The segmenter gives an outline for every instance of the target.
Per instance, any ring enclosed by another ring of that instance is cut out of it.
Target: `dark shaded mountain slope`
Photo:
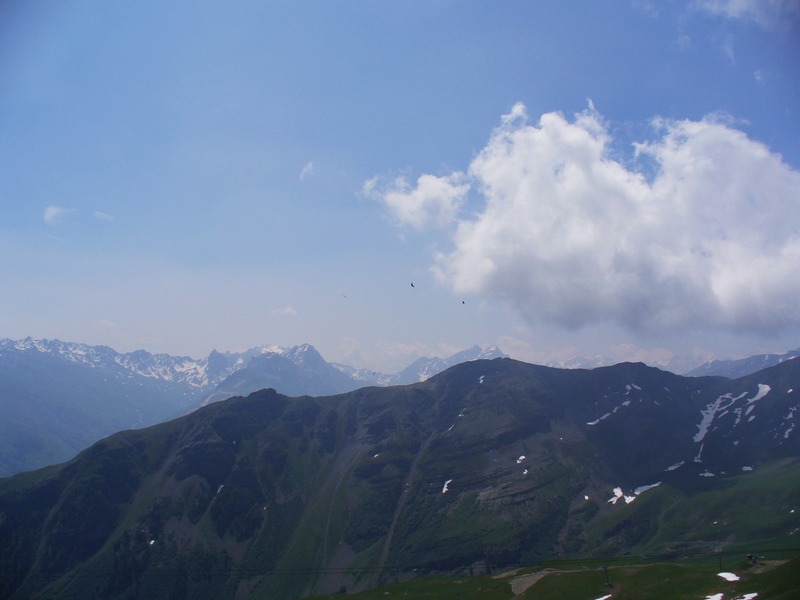
[[[560,555],[591,555],[675,544],[675,534],[658,543],[662,514],[675,506],[670,499],[696,496],[699,489],[720,489],[774,461],[797,459],[800,449],[793,427],[800,386],[800,363],[789,362],[736,381],[717,377],[685,378],[638,364],[623,364],[591,371],[554,369],[501,359],[463,363],[419,384],[386,388],[365,388],[337,396],[287,398],[271,389],[213,404],[180,419],[143,430],[123,432],[99,442],[68,463],[0,481],[0,597],[117,598],[290,598],[305,594],[371,587],[396,571],[498,567]],[[713,533],[699,532],[699,543],[720,543]],[[750,531],[748,540],[764,533]]]

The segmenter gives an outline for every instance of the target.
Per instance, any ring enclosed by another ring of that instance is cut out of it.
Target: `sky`
[[[520,361],[557,364],[579,355],[674,366],[800,347],[800,0],[446,1],[151,2],[6,2],[0,12],[0,337],[55,339],[193,357],[263,345],[312,344],[330,361],[395,373],[419,356],[446,356],[475,344],[494,345]]]

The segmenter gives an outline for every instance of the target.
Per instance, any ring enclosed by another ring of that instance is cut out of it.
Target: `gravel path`
[[[547,575],[553,573],[560,572],[559,570],[547,568],[532,574],[516,577],[511,580],[511,587],[512,591],[515,595],[519,595],[523,593],[541,579]]]

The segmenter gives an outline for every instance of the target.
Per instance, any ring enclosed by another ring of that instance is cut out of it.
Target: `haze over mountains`
[[[607,556],[628,553],[694,553],[781,543],[800,529],[800,441],[796,429],[800,384],[800,362],[792,359],[741,378],[679,376],[636,362],[589,370],[548,368],[500,358],[463,362],[421,382],[391,387],[369,387],[331,396],[290,398],[270,389],[212,404],[175,420],[141,430],[120,432],[96,444],[68,463],[0,480],[0,568],[3,597],[58,596],[120,598],[290,598],[314,593],[362,590],[414,572],[469,573],[533,562],[554,556]]]
[[[0,477],[66,460],[99,439],[117,431],[151,425],[186,413],[208,403],[270,387],[291,396],[336,394],[368,385],[390,385],[420,381],[458,362],[504,355],[495,347],[481,348],[477,346],[446,359],[421,358],[398,374],[388,375],[326,362],[310,344],[288,348],[264,345],[239,353],[213,351],[203,359],[150,353],[143,350],[121,354],[108,347],[58,341],[26,338],[22,340],[0,340],[0,447]]]

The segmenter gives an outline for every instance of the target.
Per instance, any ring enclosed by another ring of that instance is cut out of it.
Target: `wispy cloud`
[[[730,36],[726,36],[722,42],[720,47],[723,54],[727,59],[730,64],[733,65],[736,63],[736,56],[734,46],[733,38]]]
[[[754,22],[764,28],[769,30],[785,26],[788,22],[800,18],[800,0],[697,0],[695,4],[700,9],[710,13],[720,15],[731,19]]]
[[[305,164],[301,171],[298,179],[302,182],[314,172],[314,166],[313,161],[309,161],[309,162]]]
[[[53,225],[57,223],[60,219],[68,210],[62,207],[57,206],[53,205],[48,205],[45,209],[43,216],[45,223],[49,225]]]
[[[680,52],[686,51],[690,49],[692,45],[691,39],[688,35],[684,33],[680,33],[672,43],[672,47],[676,50]]]
[[[116,323],[108,319],[99,319],[93,324],[97,329],[104,330],[116,330],[118,327]]]
[[[296,310],[290,305],[285,306],[287,307],[281,308],[277,308],[270,311],[271,314],[273,315],[285,317],[292,317],[298,314]]]
[[[659,14],[659,7],[657,3],[653,0],[632,0],[632,5],[635,9],[640,11],[644,14],[651,17],[657,17]]]
[[[114,217],[110,215],[100,211],[96,211],[92,214],[96,219],[108,222],[114,221]]]
[[[635,161],[655,167],[646,175],[611,157],[611,137],[602,116],[592,109],[577,114],[572,122],[559,113],[544,114],[536,125],[529,124],[524,106],[518,103],[463,173],[440,177],[422,175],[414,187],[386,188],[382,197],[391,213],[402,223],[415,222],[397,208],[399,193],[411,206],[411,215],[429,206],[447,208],[438,212],[440,224],[454,229],[451,250],[435,256],[435,273],[455,290],[502,299],[530,322],[549,321],[570,328],[596,323],[615,323],[634,331],[670,331],[702,327],[776,334],[788,325],[800,325],[800,206],[800,175],[763,145],[714,116],[698,121],[654,120],[655,140],[635,145]],[[476,216],[460,217],[454,197],[466,194],[468,189],[482,198],[483,206]],[[451,177],[459,181],[455,195]]]

